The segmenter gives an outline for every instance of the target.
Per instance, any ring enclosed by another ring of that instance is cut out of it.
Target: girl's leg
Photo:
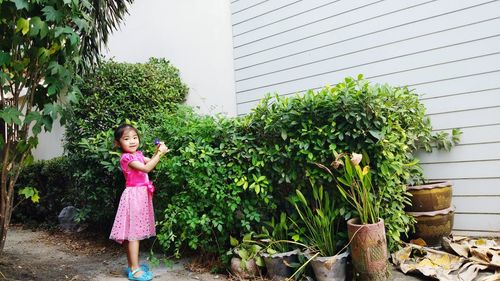
[[[139,242],[141,241],[127,241],[125,246],[126,250],[128,265],[132,271],[136,270],[136,269],[140,268],[139,261]],[[140,276],[145,272],[141,269],[135,274],[133,275],[136,277]]]

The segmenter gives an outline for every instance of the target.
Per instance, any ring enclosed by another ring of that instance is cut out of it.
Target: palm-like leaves
[[[81,48],[83,65],[89,67],[93,66],[99,62],[103,44],[107,44],[109,36],[113,31],[117,29],[120,23],[128,12],[128,5],[133,3],[135,0],[90,0],[88,7],[89,11],[88,12],[91,17],[91,27],[88,33],[82,34],[82,43]]]

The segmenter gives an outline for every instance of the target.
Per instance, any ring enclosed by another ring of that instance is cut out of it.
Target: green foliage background
[[[375,189],[383,189],[381,217],[385,220],[390,247],[394,248],[412,224],[412,219],[403,211],[407,200],[406,185],[423,177],[414,153],[417,149],[448,148],[451,142],[445,133],[432,134],[430,123],[416,93],[406,88],[399,88],[386,85],[371,85],[360,77],[357,79],[347,78],[335,86],[291,98],[267,97],[247,116],[236,118],[198,116],[189,107],[181,106],[172,111],[165,110],[150,114],[135,124],[141,133],[142,150],[149,156],[154,152],[153,138],[157,137],[165,141],[172,150],[150,175],[157,188],[155,199],[158,241],[163,248],[179,255],[184,247],[223,255],[229,247],[229,236],[240,237],[250,231],[258,231],[263,223],[282,211],[293,217],[296,213],[288,198],[300,190],[305,197],[311,199],[311,180],[329,194],[342,222],[356,215],[355,211],[343,201],[333,183],[333,178],[313,163],[328,165],[334,160],[334,152],[362,152],[369,156]],[[82,158],[75,160],[85,168],[74,173],[75,184],[84,199],[78,204],[87,219],[97,219],[111,223],[118,197],[123,189],[123,180],[118,167],[119,152],[111,150],[113,129],[102,130],[103,132],[75,143],[75,149]],[[345,226],[340,225],[340,231],[344,231]],[[129,108],[121,107],[127,113]]]
[[[83,77],[83,81],[79,86],[81,93],[78,103],[72,107],[71,116],[67,121],[65,138],[67,143],[66,147],[71,155],[81,139],[95,136],[99,132],[105,131],[116,126],[125,119],[148,123],[151,116],[159,112],[170,111],[175,108],[174,104],[183,103],[188,92],[188,87],[181,81],[178,69],[174,67],[165,59],[152,58],[146,63],[121,63],[113,61],[104,62],[96,71]]]
[[[67,155],[71,164],[72,181],[78,191],[86,196],[80,196],[74,203],[80,210],[81,218],[106,225],[110,225],[114,216],[119,198],[124,185],[124,180],[118,164],[118,151],[112,151],[113,145],[113,129],[126,120],[133,120],[144,126],[155,126],[153,116],[159,113],[163,114],[171,111],[176,108],[175,104],[183,102],[188,92],[187,86],[181,81],[178,69],[174,67],[164,59],[151,58],[147,63],[121,63],[110,61],[103,63],[96,72],[85,76],[80,86],[81,96],[78,103],[73,105],[70,116],[67,122],[65,135]]]

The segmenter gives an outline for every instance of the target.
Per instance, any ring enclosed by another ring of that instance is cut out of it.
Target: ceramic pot
[[[428,246],[434,247],[441,246],[442,238],[449,236],[452,230],[454,218],[454,209],[455,208],[451,207],[443,210],[424,212],[407,212],[411,215],[417,220],[417,224],[415,226],[415,232],[411,234],[412,239],[421,238],[426,242]]]
[[[298,263],[298,258],[299,250],[290,251],[282,253],[272,254],[262,253],[261,256],[263,257],[266,267],[268,276],[271,280],[276,281],[284,281],[294,273],[295,268],[292,268],[290,265],[294,263]]]
[[[349,255],[348,251],[335,256],[329,257],[316,257],[311,260],[310,263],[312,267],[317,281],[345,281],[346,278],[347,259]],[[304,253],[307,259],[311,259],[314,254],[308,253]]]
[[[405,211],[412,212],[421,212],[442,210],[451,207],[452,195],[452,183],[448,181],[442,182],[434,182],[427,184],[423,185],[409,186],[407,191],[412,194],[411,201],[413,206],[407,206]]]
[[[248,279],[253,278],[259,275],[259,269],[254,259],[252,259],[248,260],[245,266],[242,266],[242,261],[240,258],[236,257],[232,257],[231,260],[231,273],[241,279]]]
[[[359,218],[354,218],[347,222],[351,253],[355,280],[368,281],[388,280],[388,258],[386,236],[385,232],[384,221],[380,218],[378,223],[372,224],[359,224]]]

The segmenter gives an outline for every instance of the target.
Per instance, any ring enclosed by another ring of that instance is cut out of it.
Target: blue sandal
[[[130,271],[129,269],[128,275],[128,279],[134,281],[147,281],[152,280],[153,277],[151,272],[143,270],[141,266],[133,271]],[[140,271],[144,271],[143,272],[140,276],[135,276],[133,275]]]
[[[140,267],[143,271],[148,272],[150,272],[150,270],[148,266],[149,265],[143,264],[141,264]],[[125,275],[127,276],[129,275],[131,271],[130,267],[127,267],[125,271]]]

